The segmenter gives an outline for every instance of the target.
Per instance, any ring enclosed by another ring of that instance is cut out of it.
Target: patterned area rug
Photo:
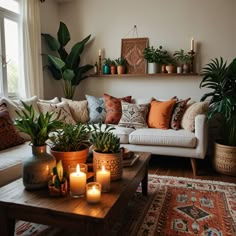
[[[197,180],[185,178],[169,177],[153,175],[149,175],[148,185],[149,193],[148,197],[142,196],[140,185],[133,198],[130,202],[125,214],[119,219],[113,228],[110,235],[139,235],[186,236],[190,235],[209,236],[231,236],[236,235],[236,184],[211,181]],[[20,221],[16,223],[16,230],[15,235],[20,236],[27,236],[31,235],[36,236],[52,236],[61,235],[72,236],[77,234],[59,229],[37,224]]]

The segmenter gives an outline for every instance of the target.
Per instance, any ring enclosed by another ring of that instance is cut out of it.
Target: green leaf
[[[63,70],[61,69],[65,66],[65,62],[60,59],[60,58],[50,55],[48,55],[48,58],[49,62],[53,64],[58,70]]]
[[[70,40],[70,34],[68,29],[66,25],[62,22],[60,22],[59,30],[58,30],[57,34],[58,40],[63,48]]]
[[[54,65],[55,64],[49,64],[51,65],[47,65],[47,67],[50,72],[55,80],[60,80],[62,77],[60,70],[57,69]]]
[[[63,79],[65,80],[72,81],[75,75],[73,70],[67,69],[63,72]]]
[[[47,44],[52,51],[57,51],[60,47],[60,45],[56,38],[55,38],[49,34],[42,34],[44,33],[40,34],[43,36],[46,41]]]

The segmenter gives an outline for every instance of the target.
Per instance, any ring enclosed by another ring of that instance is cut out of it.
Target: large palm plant
[[[90,39],[91,35],[89,35],[81,41],[76,43],[68,54],[65,47],[70,40],[70,34],[68,29],[66,25],[61,21],[57,34],[57,39],[52,36],[53,35],[47,34],[41,34],[45,39],[48,46],[54,53],[55,51],[57,55],[46,54],[48,58],[48,65],[46,65],[55,80],[61,80],[64,93],[65,97],[71,99],[73,98],[75,92],[76,86],[80,84],[80,82],[88,77],[86,74],[93,66],[89,64],[84,65],[80,67],[80,56],[84,49],[85,45]]]
[[[215,114],[220,113],[222,117],[221,130],[222,139],[221,142],[226,145],[232,146],[236,146],[236,57],[229,65],[221,58],[219,59],[215,58],[203,68],[203,73],[202,71],[203,78],[200,84],[200,88],[205,87],[213,90],[203,96],[201,100],[205,100],[206,98],[210,97],[210,101],[208,115],[208,119],[212,119]]]

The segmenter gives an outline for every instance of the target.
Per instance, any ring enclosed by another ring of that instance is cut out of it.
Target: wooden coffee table
[[[140,158],[133,166],[125,168],[124,167],[122,179],[111,183],[111,191],[108,193],[102,193],[101,202],[98,204],[92,205],[87,203],[85,197],[80,199],[72,198],[69,194],[66,197],[56,198],[49,197],[48,189],[29,191],[25,190],[21,179],[20,179],[0,188],[0,226],[1,236],[14,235],[15,223],[16,220],[21,220],[59,227],[79,232],[83,235],[109,235],[110,230],[117,220],[117,219],[125,210],[129,200],[131,199],[137,188],[140,182],[142,182],[142,193],[147,196],[147,188],[148,164],[152,153],[139,152]]]

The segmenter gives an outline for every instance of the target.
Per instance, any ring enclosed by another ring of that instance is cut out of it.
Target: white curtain
[[[23,49],[24,85],[21,95],[25,94],[24,98],[25,97],[31,97],[35,95],[39,97],[39,98],[43,98],[43,84],[41,46],[41,39],[40,16],[40,4],[41,4],[39,0],[21,0],[22,12],[22,17]]]

